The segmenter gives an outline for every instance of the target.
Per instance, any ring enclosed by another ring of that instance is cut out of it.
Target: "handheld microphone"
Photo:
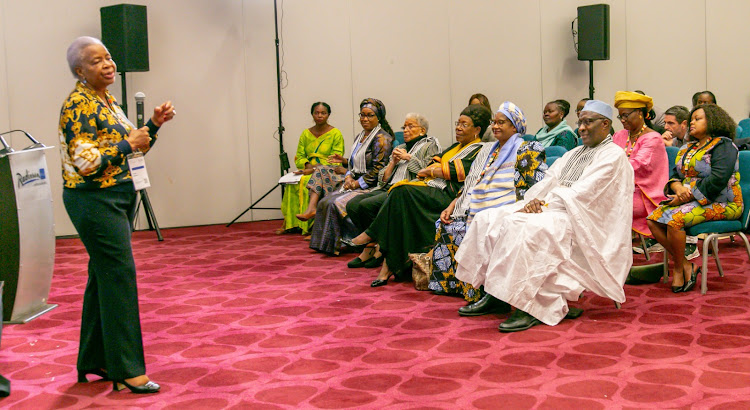
[[[137,92],[134,96],[136,103],[136,111],[137,127],[140,128],[144,126],[144,106],[145,94],[142,92]]]

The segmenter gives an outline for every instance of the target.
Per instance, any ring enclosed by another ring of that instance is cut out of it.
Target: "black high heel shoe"
[[[127,387],[132,393],[141,394],[157,393],[160,389],[160,385],[157,384],[151,381],[149,381],[143,385],[139,386],[135,386],[131,385],[124,380],[113,381],[113,391],[120,391]]]
[[[90,374],[96,375],[102,378],[101,380],[106,381],[110,380],[106,372],[102,369],[89,369],[91,370],[79,371],[78,374],[78,383],[88,383],[87,375]]]
[[[349,250],[356,251],[361,251],[368,247],[373,243],[369,242],[364,244],[358,244],[354,243],[351,239],[343,238],[340,241],[340,243],[346,246]]]
[[[382,286],[387,285],[388,281],[394,275],[392,272],[385,280],[379,279],[374,280],[371,284],[371,287],[378,287]]]
[[[701,267],[696,268],[698,269],[693,269],[693,271],[690,280],[687,281],[683,286],[680,291],[683,292],[687,292],[692,290],[695,286],[697,282],[697,274],[701,271]]]

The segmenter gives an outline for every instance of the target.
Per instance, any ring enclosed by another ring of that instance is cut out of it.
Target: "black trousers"
[[[348,202],[346,206],[347,213],[353,224],[362,232],[369,228],[369,227],[375,219],[381,207],[387,198],[388,191],[383,189],[377,189],[372,191],[355,197]]]
[[[145,363],[139,313],[135,266],[131,245],[131,227],[136,201],[136,193],[108,189],[90,190],[64,189],[63,200],[67,211],[89,255],[88,280],[84,295],[79,352],[77,366],[79,371],[102,368],[107,370],[109,378],[115,380],[130,378],[145,374]]]

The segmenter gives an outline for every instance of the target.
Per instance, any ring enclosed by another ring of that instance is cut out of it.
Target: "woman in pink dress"
[[[634,171],[635,190],[633,196],[633,231],[652,238],[651,232],[646,223],[646,217],[663,201],[667,199],[663,191],[665,185],[669,178],[669,165],[665,146],[660,134],[652,129],[650,122],[646,117],[653,106],[653,101],[651,97],[634,92],[618,91],[615,97],[615,105],[619,113],[618,117],[622,124],[624,129],[614,133],[613,142],[623,148]]]

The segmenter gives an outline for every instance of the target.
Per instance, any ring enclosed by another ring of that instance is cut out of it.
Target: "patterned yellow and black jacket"
[[[132,152],[131,146],[125,139],[134,128],[114,98],[107,92],[106,96],[114,111],[110,109],[91,89],[77,81],[76,86],[64,103],[60,113],[59,134],[61,146],[62,171],[65,188],[88,189],[97,189],[115,187],[126,190],[133,190],[132,180],[125,157]],[[149,120],[147,124],[151,140],[149,148],[156,142],[158,128]]]

